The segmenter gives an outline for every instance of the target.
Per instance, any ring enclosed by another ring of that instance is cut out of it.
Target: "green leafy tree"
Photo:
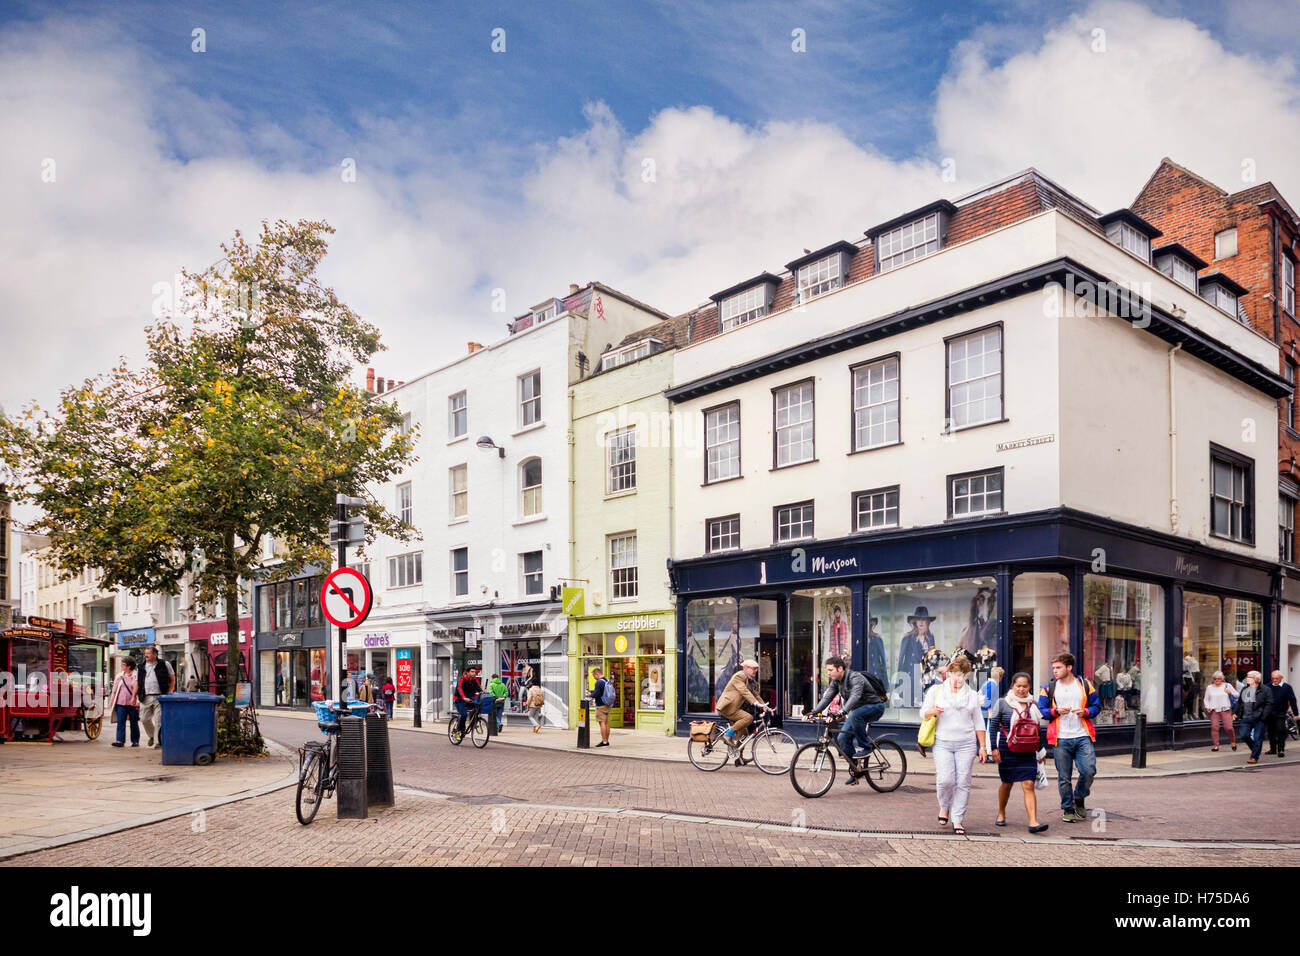
[[[147,362],[135,370],[122,361],[110,371],[64,390],[53,413],[32,404],[19,415],[0,420],[0,455],[14,500],[40,509],[30,529],[50,537],[53,561],[65,577],[96,569],[105,588],[176,594],[188,576],[198,603],[223,607],[231,653],[239,647],[240,580],[284,579],[311,565],[329,566],[328,522],[336,513],[335,494],[362,495],[366,486],[383,483],[413,461],[413,436],[402,432],[396,407],[349,383],[354,366],[366,364],[381,347],[379,331],[362,320],[316,277],[332,228],[322,221],[277,222],[251,242],[236,231],[221,261],[200,273],[185,272],[185,295],[147,330]],[[370,498],[364,510],[370,541],[378,532],[406,540],[414,531]],[[227,738],[237,733],[233,700],[239,668],[229,666],[224,721]],[[260,542],[274,538],[284,563],[263,570]]]

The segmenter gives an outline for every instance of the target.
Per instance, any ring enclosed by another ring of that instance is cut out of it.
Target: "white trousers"
[[[972,735],[969,741],[957,743],[937,739],[932,750],[936,771],[936,790],[940,812],[946,812],[954,827],[962,822],[967,808],[971,787],[973,763],[978,753],[978,740]]]

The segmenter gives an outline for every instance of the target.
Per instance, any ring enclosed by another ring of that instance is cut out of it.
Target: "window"
[[[1177,255],[1170,254],[1158,258],[1158,267],[1161,272],[1193,291],[1197,290],[1197,269]]]
[[[1295,400],[1294,392],[1283,399],[1283,424],[1294,430],[1295,426]],[[1296,383],[1296,369],[1294,364],[1289,361],[1284,361],[1283,368],[1285,380],[1294,388]]]
[[[612,536],[609,540],[611,581],[610,586],[611,600],[628,600],[638,597],[638,583],[635,533],[626,535]]]
[[[412,415],[409,411],[405,413],[403,413],[401,423],[399,427],[399,433],[402,435],[407,435],[411,433],[412,429]]]
[[[541,421],[540,371],[534,371],[519,378],[520,427],[524,427]]]
[[[1279,496],[1279,549],[1280,561],[1288,563],[1295,563],[1295,531],[1294,524],[1296,500],[1284,494]]]
[[[457,438],[467,434],[467,391],[462,391],[449,397],[449,438]]]
[[[774,508],[774,543],[780,543],[813,538],[814,528],[813,518],[814,509],[812,500],[805,502]]]
[[[841,268],[844,257],[839,253],[834,253],[800,268],[798,272],[798,300],[803,302],[838,288],[845,283]]]
[[[521,475],[522,510],[524,518],[542,514],[542,469],[541,460],[537,458],[526,460],[520,467]]]
[[[774,466],[779,467],[811,461],[814,457],[814,384],[812,379],[804,382],[774,390]]]
[[[1128,223],[1119,222],[1118,244],[1127,251],[1148,262],[1150,261],[1150,241],[1145,235]]]
[[[554,302],[542,308],[534,310],[532,314],[535,322],[540,323],[554,317],[556,315]]]
[[[720,305],[721,329],[724,332],[767,314],[768,310],[768,286],[764,283],[722,300]]]
[[[1164,636],[1164,591],[1158,584],[1087,574],[1083,586],[1083,637],[1081,658],[1076,665],[1076,673],[1090,680],[1098,690],[1101,710],[1094,722],[1099,725],[1133,723],[1137,712],[1145,713],[1149,720],[1163,720],[1165,651]]]
[[[738,477],[740,473],[740,407],[738,402],[705,412],[706,448],[706,483]]]
[[[451,583],[453,596],[460,597],[467,596],[469,592],[468,577],[468,548],[457,548],[450,552]]]
[[[400,520],[407,524],[411,524],[413,519],[412,496],[412,484],[409,482],[397,486],[397,506]]]
[[[707,520],[706,549],[707,553],[712,553],[740,549],[740,517],[738,513],[729,516]]]
[[[523,590],[524,595],[541,595],[543,588],[543,551],[535,551],[520,555]]]
[[[1237,317],[1237,296],[1218,283],[1211,282],[1202,284],[1202,295],[1207,301],[1231,315]]]
[[[1235,256],[1238,250],[1237,241],[1237,229],[1234,227],[1217,233],[1214,238],[1216,260]]]
[[[992,327],[947,341],[948,382],[948,420],[950,430],[995,421],[1002,419],[1002,378],[1001,327]]]
[[[388,588],[400,588],[422,584],[422,552],[414,552],[403,555],[388,558]]]
[[[1291,315],[1296,315],[1296,283],[1295,276],[1296,266],[1294,261],[1283,254],[1281,266],[1282,307]]]
[[[1003,510],[1003,468],[988,471],[948,477],[949,494],[948,518],[961,518],[984,514],[996,514]]]
[[[1211,535],[1247,544],[1254,544],[1253,517],[1251,505],[1253,497],[1253,461],[1212,445],[1211,460]]]
[[[635,426],[610,433],[606,436],[607,466],[607,493],[614,493],[636,489],[636,451]]]
[[[601,369],[606,370],[627,364],[650,355],[654,344],[662,344],[654,339],[647,339],[620,349],[610,351],[602,356]]]
[[[467,486],[467,463],[449,468],[450,510],[451,520],[466,517],[468,513],[467,501],[468,497]]]
[[[884,272],[937,252],[940,247],[938,233],[940,215],[936,212],[879,235],[876,240],[876,245],[880,271]]]
[[[900,440],[899,421],[899,358],[895,356],[858,367],[853,370],[853,450],[858,451],[895,443]]]
[[[854,526],[856,531],[865,531],[886,528],[898,527],[899,521],[899,486],[870,491],[860,492],[854,495]]]
[[[686,642],[682,665],[686,670],[686,713],[714,713],[717,701],[745,659],[755,659],[765,666],[758,638],[777,637],[779,612],[777,602],[722,597],[690,601],[686,607]],[[777,675],[774,667],[760,666],[758,696],[775,706],[779,703],[774,692]]]

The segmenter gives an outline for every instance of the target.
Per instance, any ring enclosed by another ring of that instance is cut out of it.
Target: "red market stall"
[[[0,695],[0,741],[53,743],[59,730],[82,730],[91,741],[98,737],[102,727],[108,641],[87,636],[85,628],[68,619],[62,622],[31,616],[26,625],[0,630],[0,660],[5,667]]]

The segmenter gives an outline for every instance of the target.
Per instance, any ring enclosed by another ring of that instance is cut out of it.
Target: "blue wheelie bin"
[[[214,761],[216,753],[217,719],[217,705],[222,698],[213,694],[197,692],[180,692],[163,695],[159,699],[161,710],[161,723],[160,738],[162,757],[161,762],[165,765],[207,765]]]

